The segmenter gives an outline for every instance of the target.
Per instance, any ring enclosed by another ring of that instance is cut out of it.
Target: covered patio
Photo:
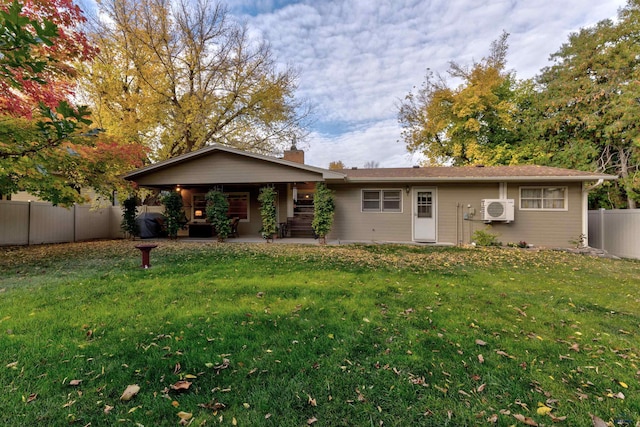
[[[239,236],[232,239],[261,239],[260,231],[262,226],[258,198],[261,188],[269,186],[276,190],[276,213],[278,225],[278,238],[299,238],[313,240],[314,234],[312,229],[314,189],[317,182],[324,182],[327,178],[343,179],[345,175],[304,164],[304,152],[293,147],[285,152],[281,159],[241,151],[227,147],[215,145],[136,170],[125,175],[125,180],[134,181],[138,186],[159,191],[178,191],[182,197],[186,228],[179,233],[180,238],[212,238],[215,232],[206,220],[206,192],[217,189],[225,194],[229,203],[228,218],[238,218],[237,231]]]

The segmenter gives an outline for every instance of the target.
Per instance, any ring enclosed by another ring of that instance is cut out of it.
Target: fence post
[[[600,207],[599,212],[599,221],[598,226],[599,224],[600,244],[600,249],[605,250],[606,250],[605,245],[605,226],[604,221],[605,209]]]
[[[27,228],[27,246],[31,245],[31,231],[32,225],[31,227],[32,221],[32,203],[30,199],[28,202],[28,213],[27,217],[28,221]]]

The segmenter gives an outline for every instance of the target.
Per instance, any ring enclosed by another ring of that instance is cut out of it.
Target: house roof
[[[418,181],[422,182],[455,181],[577,181],[613,180],[617,178],[612,175],[536,165],[515,165],[513,166],[475,166],[453,167],[440,166],[428,167],[356,169],[344,169],[337,171],[345,174],[347,182],[400,181]]]
[[[339,172],[307,165],[273,157],[244,151],[237,149],[217,144],[213,145],[166,160],[155,163],[129,172],[123,175],[123,179],[134,181],[139,178],[146,175],[207,156],[211,155],[216,152],[221,152],[233,154],[271,163],[273,163],[308,172],[313,172],[321,175],[323,179],[344,179],[344,174]]]
[[[539,182],[561,181],[566,182],[578,182],[617,179],[614,175],[535,165],[493,166],[470,166],[458,167],[436,166],[430,167],[351,169],[329,170],[269,156],[252,153],[217,144],[213,145],[138,169],[123,175],[124,179],[134,181],[155,181],[159,172],[166,176],[165,171],[188,167],[187,162],[201,162],[205,157],[222,153],[253,159],[275,166],[284,166],[287,171],[297,171],[308,174],[316,174],[318,181],[357,183],[362,182],[468,182],[473,181],[496,182],[516,182],[520,181]],[[235,171],[225,178],[237,180],[242,171]],[[263,178],[273,180],[278,173],[275,168],[269,176]],[[285,173],[282,178],[287,178]]]

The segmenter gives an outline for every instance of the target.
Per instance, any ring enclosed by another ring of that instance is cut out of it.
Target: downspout
[[[601,177],[596,183],[586,187],[583,181],[582,198],[582,234],[584,237],[584,246],[589,248],[588,223],[588,195],[590,191],[600,186],[605,181]]]

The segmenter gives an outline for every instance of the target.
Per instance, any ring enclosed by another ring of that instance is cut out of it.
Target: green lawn
[[[143,425],[336,426],[593,425],[591,414],[613,425],[636,426],[640,421],[640,262],[600,259],[558,252],[511,249],[469,249],[382,245],[325,247],[266,244],[207,244],[162,241],[151,254],[151,269],[142,269],[134,241],[115,241],[0,249],[0,424],[8,426],[65,425]],[[137,385],[140,391],[129,400],[120,399],[128,385]]]

